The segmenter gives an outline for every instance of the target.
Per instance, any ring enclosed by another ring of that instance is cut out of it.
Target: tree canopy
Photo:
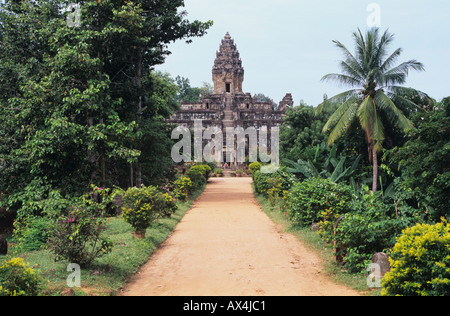
[[[323,132],[329,132],[328,145],[332,144],[347,131],[354,121],[357,120],[365,134],[369,152],[373,162],[373,179],[372,190],[377,191],[378,170],[377,151],[381,151],[385,137],[385,124],[392,124],[407,133],[414,127],[412,123],[403,113],[403,109],[417,110],[421,107],[411,100],[416,95],[427,98],[426,94],[411,88],[401,86],[406,83],[407,76],[411,70],[424,71],[424,66],[416,60],[412,60],[395,65],[402,52],[401,48],[396,49],[392,54],[387,51],[395,36],[386,31],[381,35],[379,28],[372,28],[365,35],[359,30],[353,33],[355,45],[355,54],[353,54],[339,41],[333,42],[342,52],[345,59],[339,63],[342,73],[338,74],[333,73],[322,77],[323,81],[334,81],[341,85],[346,85],[353,88],[329,99],[319,105],[316,111],[320,112],[331,107],[337,107],[323,128]]]
[[[213,22],[187,21],[185,11],[178,10],[185,5],[181,0],[146,0],[127,2],[114,0],[82,1],[45,0],[41,1],[24,0],[20,1],[6,1],[0,8],[0,118],[2,122],[0,145],[0,163],[2,170],[0,193],[9,198],[7,204],[20,208],[26,198],[22,193],[28,190],[31,200],[43,199],[50,190],[59,190],[64,194],[81,194],[93,183],[104,185],[140,185],[142,181],[142,164],[153,160],[162,161],[158,156],[166,154],[163,149],[147,150],[155,142],[160,147],[162,138],[166,131],[155,122],[169,115],[177,108],[175,83],[166,75],[154,72],[154,66],[162,63],[169,54],[168,44],[177,40],[190,41],[192,37],[203,36]],[[68,10],[69,3],[80,7],[80,24],[67,23],[74,13]]]

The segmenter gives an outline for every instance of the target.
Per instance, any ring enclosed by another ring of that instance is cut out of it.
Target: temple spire
[[[237,47],[234,42],[229,33],[227,32],[221,43],[219,50],[216,55],[216,59],[214,63],[213,72],[214,92],[215,94],[230,93],[242,93],[242,84],[244,80],[244,70]]]

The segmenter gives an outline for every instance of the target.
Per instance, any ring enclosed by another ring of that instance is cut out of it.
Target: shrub
[[[102,233],[105,229],[105,219],[91,211],[92,210],[84,205],[79,206],[70,208],[66,214],[61,216],[54,222],[49,235],[49,246],[51,250],[56,256],[56,261],[67,261],[71,263],[76,263],[82,266],[88,266],[97,258],[112,251],[112,243],[106,238],[102,238]]]
[[[47,217],[30,216],[20,221],[15,222],[15,229],[14,234],[18,241],[17,249],[22,252],[26,252],[39,250],[46,245],[48,238],[48,233],[51,226],[51,220]]]
[[[212,169],[209,165],[204,164],[196,166],[202,173],[205,178],[205,179],[209,179]]]
[[[281,177],[272,177],[267,180],[268,184],[271,188],[267,190],[267,194],[271,205],[273,207],[275,206],[282,190],[283,180]]]
[[[291,173],[287,172],[285,168],[279,168],[276,172],[270,173],[262,173],[261,171],[257,171],[253,176],[254,184],[256,192],[263,195],[267,197],[269,196],[269,190],[273,189],[275,183],[277,187],[279,185],[275,182],[281,181],[281,186],[277,188],[282,192],[287,191],[291,188],[294,182],[296,181],[294,176]],[[277,180],[270,180],[275,179]]]
[[[253,178],[256,173],[256,172],[260,171],[261,167],[261,163],[257,162],[254,162],[249,165],[249,169],[252,174],[252,176]]]
[[[193,190],[195,191],[199,190],[202,186],[206,184],[206,178],[204,175],[204,169],[199,167],[200,166],[194,166],[190,168],[190,170],[185,174],[189,177],[193,184]]]
[[[308,226],[315,222],[318,223],[321,219],[321,212],[331,208],[335,214],[342,214],[347,213],[350,209],[353,196],[351,189],[347,186],[335,183],[327,179],[317,178],[313,178],[294,184],[289,193],[286,202],[286,206],[288,209],[288,213],[292,221],[296,224],[304,226]]]
[[[399,204],[397,210],[394,203],[387,203],[379,196],[371,192],[366,192],[360,199],[356,200],[351,210],[340,222],[336,230],[336,235],[334,239],[338,245],[345,245],[344,253],[339,253],[343,257],[346,268],[351,272],[360,272],[364,271],[368,264],[374,253],[386,251],[395,245],[395,237],[399,235],[405,228],[411,225],[415,225],[419,219],[418,215],[414,214],[414,211]]]
[[[130,188],[126,191],[123,197],[123,204],[124,204],[122,216],[124,221],[132,225],[136,232],[140,232],[145,230],[159,217],[166,206],[166,202],[165,198],[161,192],[159,192],[158,188],[151,186],[147,187],[143,186],[142,188],[135,188],[137,187]]]
[[[404,230],[403,235],[399,237],[396,244],[391,253],[390,261],[391,265],[391,271],[387,273],[382,281],[382,295],[389,296],[399,295],[404,296],[450,296],[450,224],[444,220],[436,225],[423,224],[419,224],[411,228]]]
[[[174,182],[174,187],[175,197],[180,200],[182,201],[186,201],[189,196],[193,193],[193,184],[189,177],[185,177],[184,176],[179,178]]]
[[[41,280],[34,270],[24,263],[23,258],[14,258],[3,263],[0,267],[0,296],[35,296],[39,294]]]
[[[222,175],[223,173],[223,169],[219,168],[216,168],[214,171],[215,174],[218,175]]]
[[[166,193],[162,193],[162,195],[164,198],[165,205],[161,211],[161,215],[164,217],[169,217],[169,218],[178,210],[177,201],[176,199],[171,193],[167,192]]]

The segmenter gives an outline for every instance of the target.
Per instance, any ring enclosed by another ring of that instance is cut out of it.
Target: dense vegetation
[[[355,56],[339,42],[334,42],[344,54],[345,60],[340,63],[344,74],[330,74],[323,78],[350,85],[353,89],[332,98],[325,97],[323,103],[316,108],[304,104],[289,110],[281,131],[281,153],[284,166],[275,174],[263,175],[257,169],[253,170],[256,192],[270,199],[278,198],[276,203],[294,225],[306,227],[316,226],[323,241],[335,244],[337,255],[348,272],[365,274],[374,253],[382,252],[391,255],[392,271],[384,278],[382,295],[450,295],[450,269],[448,269],[450,214],[447,201],[450,196],[450,167],[448,160],[450,153],[450,97],[437,102],[423,92],[399,86],[405,82],[409,70],[423,70],[425,66],[414,60],[393,66],[403,50],[399,49],[390,54],[387,50],[394,37],[387,32],[380,36],[379,29],[372,29],[365,36],[359,31],[354,33],[356,52]]]
[[[14,217],[14,254],[22,258],[3,257],[0,266],[0,296],[58,294],[61,288],[43,287],[43,278],[55,278],[49,271],[63,271],[71,261],[92,270],[93,275],[103,274],[122,281],[136,271],[179,220],[187,201],[203,189],[211,172],[222,172],[213,165],[190,166],[185,175],[179,175],[170,155],[172,144],[169,126],[163,122],[182,102],[195,102],[199,94],[211,92],[211,87],[191,88],[188,79],[155,72],[153,66],[164,63],[170,42],[204,35],[213,22],[188,21],[179,9],[185,4],[183,0],[101,1],[69,1],[79,5],[82,20],[78,26],[68,22],[74,13],[67,10],[69,0],[23,1],[5,1],[0,8],[0,175],[0,221]],[[449,241],[450,153],[450,97],[438,102],[422,92],[403,86],[410,70],[422,71],[425,66],[414,60],[395,65],[403,50],[388,51],[394,37],[373,28],[364,35],[359,31],[354,33],[356,48],[354,55],[339,42],[334,42],[344,54],[341,73],[324,76],[352,88],[313,107],[305,104],[289,109],[281,130],[282,167],[273,174],[262,173],[260,162],[249,165],[256,192],[268,198],[272,206],[278,206],[294,225],[318,227],[320,235],[326,243],[335,243],[344,268],[351,273],[365,273],[374,252],[385,252],[391,256],[392,270],[383,281],[383,295],[450,295]],[[34,257],[57,259],[67,265],[49,268],[42,277],[22,259]],[[117,291],[120,285],[113,283],[111,292]],[[131,232],[144,240],[131,238]]]
[[[90,266],[113,251],[113,242],[104,233],[108,217],[115,217],[125,208],[123,219],[136,224],[134,229],[145,229],[161,218],[172,216],[177,210],[175,194],[185,201],[204,184],[197,178],[195,190],[189,187],[190,182],[184,181],[182,193],[176,188],[177,170],[170,156],[172,141],[169,136],[172,127],[163,122],[179,107],[180,86],[170,76],[153,70],[169,56],[168,44],[178,40],[187,40],[204,35],[213,22],[187,21],[183,0],[159,1],[147,0],[128,2],[112,0],[88,1],[45,0],[41,1],[2,1],[0,9],[0,118],[2,125],[0,132],[0,220],[14,218],[14,250],[21,253],[48,248],[58,260],[75,262],[83,266]],[[128,203],[132,193],[126,190],[135,186],[136,196],[146,196],[148,201],[136,209]],[[25,265],[15,260],[5,265],[5,271],[28,271]],[[35,290],[13,289],[8,285],[0,294],[36,294]]]

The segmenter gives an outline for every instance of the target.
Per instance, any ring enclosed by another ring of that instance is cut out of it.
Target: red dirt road
[[[318,257],[299,242],[294,236],[281,232],[260,208],[253,195],[250,178],[213,178],[203,193],[176,228],[172,235],[152,257],[149,261],[124,289],[121,294],[125,296],[357,296],[358,292],[332,282],[321,272],[322,268]]]

